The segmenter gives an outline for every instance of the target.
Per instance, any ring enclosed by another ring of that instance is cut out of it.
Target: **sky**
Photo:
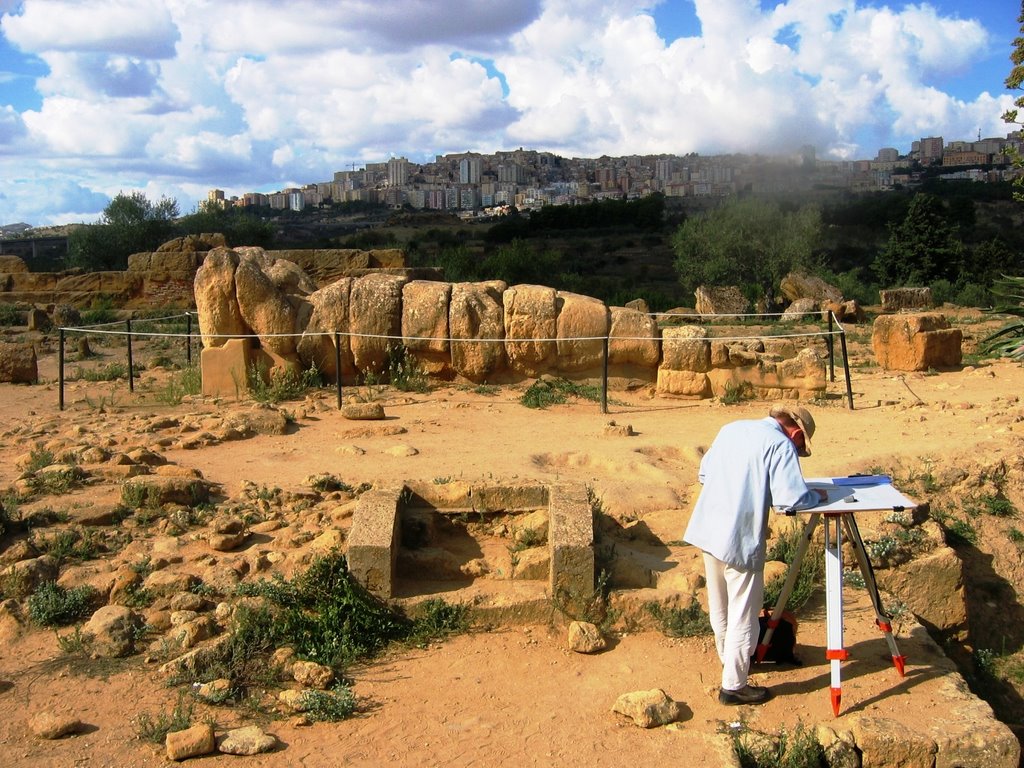
[[[0,0],[0,224],[93,223],[118,192],[176,198],[182,213],[191,212],[212,187],[231,195],[331,180],[334,172],[401,155],[419,163],[453,151],[490,153],[522,147],[572,157],[695,152],[789,154],[810,143],[822,159],[871,159],[882,146],[908,152],[913,141],[932,135],[960,141],[1008,134],[1001,116],[1018,94],[1004,88],[1021,6],[1016,0],[931,0],[914,4],[861,0],[288,0]]]

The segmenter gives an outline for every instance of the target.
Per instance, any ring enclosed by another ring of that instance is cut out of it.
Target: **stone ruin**
[[[702,326],[688,325],[660,329],[654,317],[630,307],[609,307],[595,298],[538,285],[510,285],[498,280],[469,283],[451,283],[377,271],[342,278],[321,287],[296,263],[253,247],[231,249],[220,247],[210,250],[195,274],[194,293],[203,342],[202,363],[204,395],[237,393],[253,366],[269,372],[306,369],[314,365],[329,382],[357,383],[366,373],[381,374],[386,370],[390,345],[403,343],[431,378],[479,383],[513,383],[548,374],[580,378],[601,376],[607,339],[611,384],[638,381],[655,383],[659,394],[696,398],[719,397],[735,387],[749,387],[759,398],[812,397],[826,390],[824,345],[819,338],[810,347],[795,339],[713,339]]]

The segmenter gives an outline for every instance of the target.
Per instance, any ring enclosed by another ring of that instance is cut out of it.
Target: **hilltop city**
[[[680,198],[724,197],[741,192],[764,194],[810,189],[848,190],[854,192],[879,191],[915,185],[926,174],[941,178],[988,182],[1007,180],[1020,172],[1011,164],[1010,153],[1023,143],[1016,133],[1006,137],[944,143],[943,137],[927,137],[914,142],[909,153],[902,154],[895,148],[881,148],[873,160],[835,161],[817,159],[814,147],[804,146],[797,154],[784,158],[755,155],[633,155],[621,157],[565,158],[552,153],[523,149],[485,154],[470,152],[437,156],[433,162],[417,164],[402,156],[333,173],[333,179],[270,193],[248,192],[239,197],[226,197],[221,189],[210,190],[206,205],[253,207],[299,211],[328,204],[356,201],[417,209],[455,212],[463,218],[493,215],[513,206],[522,211],[546,205],[565,205],[611,198],[638,198],[654,193]]]

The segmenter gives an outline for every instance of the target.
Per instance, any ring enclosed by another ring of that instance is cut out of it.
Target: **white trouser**
[[[764,570],[745,570],[732,567],[705,552],[704,559],[710,622],[714,632],[717,651],[723,666],[721,688],[727,690],[739,690],[747,684],[750,660],[756,649],[759,635],[758,617],[762,607],[764,591]]]

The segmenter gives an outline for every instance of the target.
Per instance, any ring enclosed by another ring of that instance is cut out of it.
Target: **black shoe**
[[[757,704],[767,701],[770,697],[770,693],[769,688],[749,685],[747,685],[740,689],[732,690],[720,689],[719,696],[719,703],[726,705]]]

